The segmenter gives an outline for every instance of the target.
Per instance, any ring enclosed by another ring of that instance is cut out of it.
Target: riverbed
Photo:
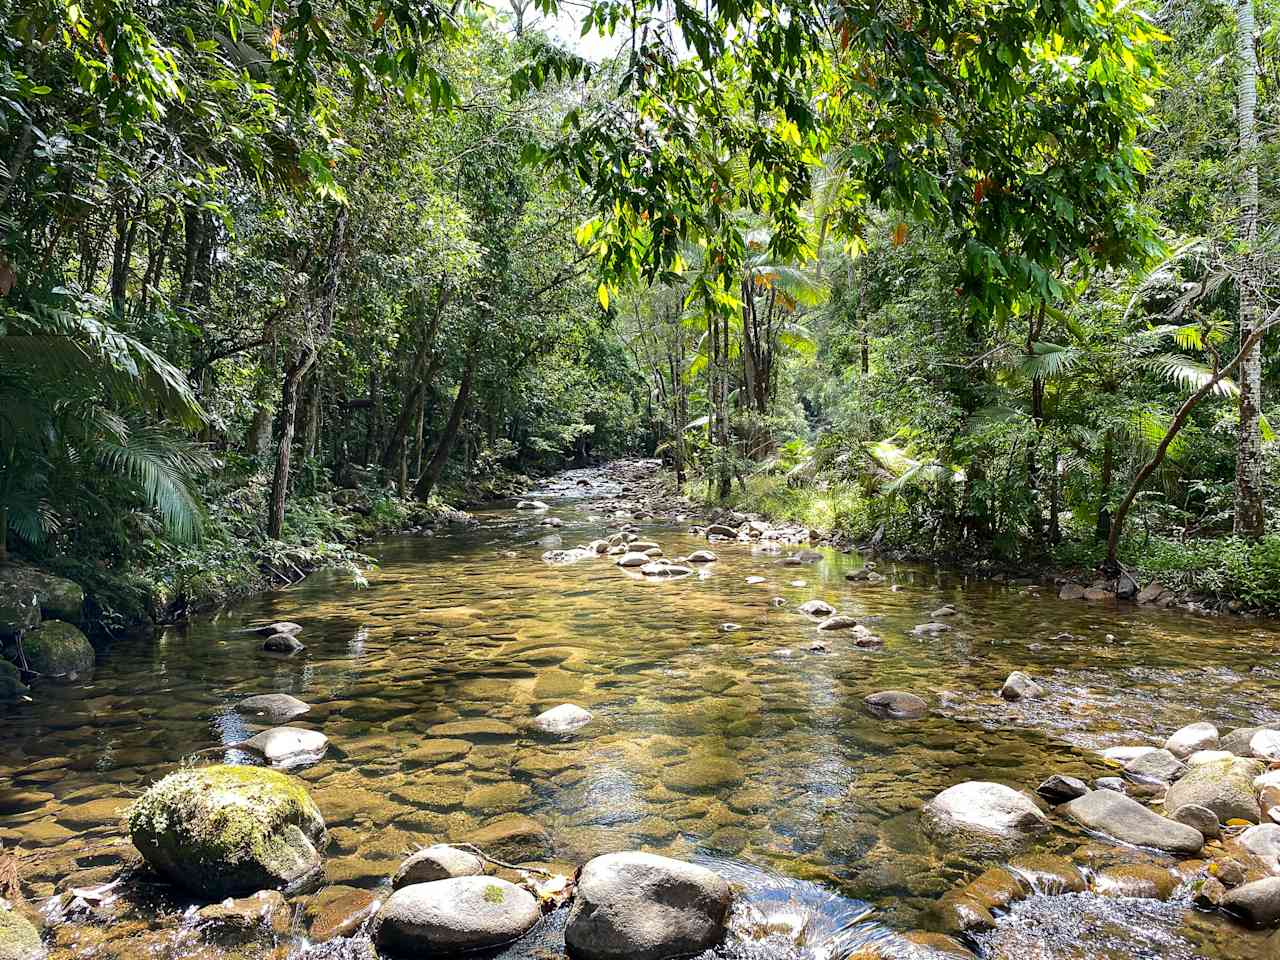
[[[17,847],[25,891],[32,900],[126,881],[56,917],[48,935],[57,956],[218,957],[183,917],[191,903],[139,871],[119,814],[151,783],[191,759],[255,762],[233,745],[258,729],[232,706],[253,693],[287,692],[313,707],[291,724],[322,730],[332,745],[322,761],[298,771],[327,820],[326,886],[379,892],[406,853],[417,846],[466,838],[518,816],[537,822],[548,838],[537,859],[570,868],[600,853],[639,848],[718,866],[765,912],[782,903],[821,919],[832,957],[930,925],[930,908],[943,893],[973,878],[984,864],[936,847],[920,831],[918,811],[938,791],[964,780],[993,780],[1028,792],[1054,772],[1090,779],[1113,773],[1095,751],[1116,744],[1156,744],[1185,723],[1209,719],[1223,728],[1280,723],[1280,628],[1274,622],[1058,600],[1052,589],[975,580],[943,570],[884,562],[879,584],[845,580],[863,558],[823,549],[815,562],[792,565],[752,544],[714,543],[717,560],[676,581],[628,574],[603,557],[549,566],[542,552],[608,535],[624,523],[598,504],[619,491],[588,470],[539,493],[549,511],[518,511],[509,503],[477,512],[478,525],[368,545],[378,564],[362,586],[327,572],[177,628],[112,644],[85,683],[40,687],[0,723],[0,843]],[[1095,902],[1021,909],[1006,939],[982,946],[985,956],[1243,959],[1265,956],[1264,939],[1180,901],[1138,907]],[[844,632],[824,636],[795,608],[814,597],[860,619],[886,642],[861,648]],[[864,710],[863,696],[886,688],[913,691],[929,700],[928,716],[912,721],[879,720]],[[266,653],[248,623],[296,620],[307,650],[288,659]],[[530,718],[565,701],[592,711],[591,724],[563,738],[532,732]],[[684,524],[638,521],[639,532],[674,557],[708,546]],[[291,933],[269,948],[247,947],[236,956],[289,956],[309,949],[304,896]],[[1040,699],[1007,704],[997,691],[1013,669],[1031,674],[1047,691]],[[1087,838],[1060,817],[1040,849],[1068,854]],[[554,917],[533,940],[507,952],[519,958],[555,955]],[[723,949],[744,956],[824,956],[740,941]],[[936,636],[911,632],[944,603],[958,611]]]

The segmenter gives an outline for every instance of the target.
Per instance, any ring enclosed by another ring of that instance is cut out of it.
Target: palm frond
[[[145,501],[156,510],[167,530],[178,540],[192,540],[198,537],[204,521],[204,509],[193,487],[193,478],[214,466],[213,458],[202,448],[174,437],[157,428],[147,427],[127,432],[123,437],[102,436],[93,444],[95,459],[104,467],[136,481]]]
[[[1189,391],[1199,390],[1213,379],[1215,372],[1209,365],[1181,354],[1173,353],[1162,353],[1150,357],[1147,362],[1155,372]],[[1220,397],[1239,396],[1239,387],[1232,379],[1224,377],[1214,385],[1212,392]]]
[[[1083,353],[1078,347],[1062,345],[1046,342],[1032,342],[1031,352],[1020,356],[1017,365],[1022,374],[1030,379],[1052,380],[1068,373],[1083,357]]]

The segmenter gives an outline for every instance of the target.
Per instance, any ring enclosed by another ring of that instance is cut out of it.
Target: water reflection
[[[261,728],[230,708],[246,695],[285,691],[313,706],[291,724],[323,730],[333,747],[321,762],[300,772],[333,829],[328,881],[372,890],[384,882],[408,846],[457,839],[517,813],[545,826],[555,858],[571,862],[636,846],[685,858],[715,854],[756,871],[752,886],[780,885],[779,903],[839,902],[822,937],[848,947],[845,921],[870,905],[877,913],[848,929],[881,937],[922,924],[932,900],[977,867],[933,848],[918,832],[915,812],[936,791],[964,779],[991,779],[1027,789],[1054,771],[1088,778],[1104,771],[1092,749],[1120,742],[1156,742],[1185,722],[1209,718],[1223,726],[1280,721],[1275,625],[1141,610],[1109,611],[923,568],[884,563],[885,584],[848,583],[857,559],[828,553],[822,562],[797,568],[738,544],[715,544],[720,561],[679,582],[632,581],[603,558],[553,568],[541,562],[542,517],[494,510],[479,527],[432,539],[402,538],[371,547],[381,563],[363,590],[330,573],[150,639],[117,642],[85,684],[42,688],[0,727],[0,772],[22,799],[0,823],[0,842],[23,845],[23,872],[36,896],[103,877],[127,850],[118,819],[75,812],[90,800],[123,804],[188,757],[244,739]],[[812,597],[874,621],[885,647],[864,650],[836,632],[827,653],[807,652],[818,632],[795,608]],[[917,722],[875,720],[861,708],[864,695],[882,689],[910,689],[929,699],[932,713]],[[297,620],[308,650],[293,659],[269,658],[240,627],[261,620]],[[594,722],[568,738],[531,733],[530,718],[564,701],[593,711]],[[617,528],[589,518],[589,501],[565,501],[551,511],[565,521],[556,534],[569,547]],[[1046,699],[1007,705],[995,692],[1014,668],[1031,673],[1049,691]],[[707,545],[679,529],[646,525],[642,532],[674,557]],[[927,637],[911,634],[943,602],[957,607],[952,631]],[[798,936],[799,921],[776,919],[779,928]],[[1216,960],[1230,954],[1217,946],[1202,949]],[[1071,844],[1069,830],[1047,842]]]

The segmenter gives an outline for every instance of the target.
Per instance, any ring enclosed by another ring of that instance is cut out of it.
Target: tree
[[[1258,326],[1261,310],[1258,286],[1261,282],[1258,243],[1259,176],[1257,153],[1259,144],[1256,119],[1258,62],[1253,0],[1234,0],[1237,24],[1236,49],[1239,73],[1237,102],[1238,150],[1244,166],[1239,201],[1238,242],[1242,248],[1237,278],[1240,342],[1254,344],[1241,357],[1234,530],[1252,539],[1261,536],[1265,529],[1263,470],[1260,421],[1262,410],[1262,340],[1253,336]]]

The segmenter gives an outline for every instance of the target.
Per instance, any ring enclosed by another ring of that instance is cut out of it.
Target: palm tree
[[[77,291],[61,290],[44,299],[0,312],[0,562],[7,560],[9,532],[33,545],[58,528],[64,492],[76,487],[92,472],[122,477],[157,514],[175,539],[190,539],[198,534],[203,511],[192,486],[192,478],[213,464],[208,452],[179,436],[178,428],[194,429],[206,420],[185,375],[139,340],[102,319],[110,313],[103,301]],[[170,426],[140,425],[141,413],[161,414]]]

